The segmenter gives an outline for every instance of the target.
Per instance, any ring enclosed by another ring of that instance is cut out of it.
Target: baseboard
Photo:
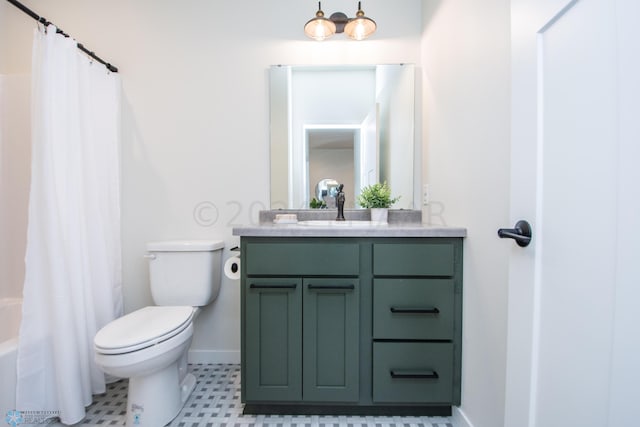
[[[446,417],[451,414],[451,406],[447,405],[404,406],[364,405],[338,404],[325,405],[319,404],[310,404],[299,402],[280,403],[266,402],[255,403],[247,402],[244,407],[243,414],[264,415],[319,415],[342,416],[415,416]]]
[[[226,350],[189,350],[188,355],[188,363],[197,364],[240,364],[240,351]]]
[[[474,427],[464,412],[460,407],[453,407],[452,413],[452,417],[453,423],[455,427]]]

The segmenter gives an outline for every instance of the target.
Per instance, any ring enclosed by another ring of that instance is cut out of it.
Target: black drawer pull
[[[390,376],[395,379],[438,379],[439,377],[438,373],[432,370],[420,371],[400,371],[390,370]]]
[[[250,284],[250,289],[295,289],[297,286],[297,284]]]
[[[355,285],[351,284],[343,285],[319,285],[309,284],[307,289],[314,290],[351,290],[355,289]]]
[[[390,307],[391,313],[400,314],[438,314],[440,313],[439,309],[435,307],[423,308],[406,308]]]

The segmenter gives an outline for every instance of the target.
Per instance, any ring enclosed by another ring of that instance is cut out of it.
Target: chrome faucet
[[[338,190],[336,198],[336,203],[338,211],[337,214],[336,221],[345,221],[344,213],[344,209],[345,197],[343,190],[344,186],[344,184],[340,184],[338,188]]]

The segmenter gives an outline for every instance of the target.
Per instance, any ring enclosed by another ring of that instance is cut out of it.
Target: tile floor
[[[197,378],[196,388],[177,417],[168,425],[172,427],[256,427],[260,426],[283,427],[362,427],[366,426],[379,427],[454,427],[449,417],[380,417],[358,416],[289,416],[243,415],[240,397],[240,365],[220,364],[218,365],[190,365],[189,369]],[[108,386],[107,394],[94,397],[94,402],[87,410],[87,417],[76,427],[101,426],[125,426],[127,380],[121,380]]]

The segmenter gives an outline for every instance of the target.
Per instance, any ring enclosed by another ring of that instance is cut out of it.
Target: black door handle
[[[515,228],[509,229],[504,229],[502,228],[498,230],[498,236],[501,238],[510,238],[514,239],[519,246],[524,247],[528,246],[531,240],[532,234],[531,226],[526,220],[520,220],[516,223]]]

